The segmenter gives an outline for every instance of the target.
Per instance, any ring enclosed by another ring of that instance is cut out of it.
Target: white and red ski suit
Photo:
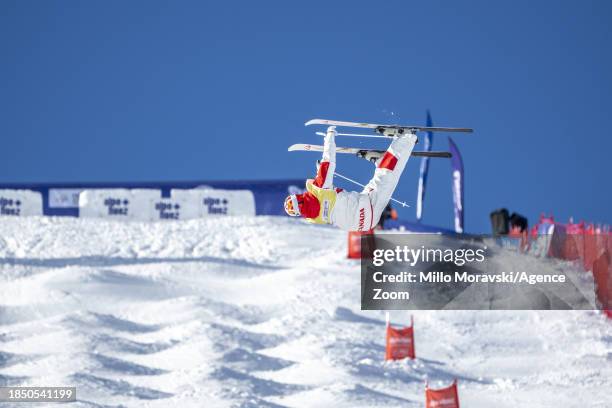
[[[393,194],[398,182],[417,140],[416,135],[408,133],[394,139],[386,152],[376,163],[376,168],[373,177],[361,192],[347,191],[335,188],[336,196],[329,218],[330,223],[344,230],[351,231],[369,231],[378,224],[381,215]],[[320,188],[333,190],[333,179],[336,163],[335,127],[329,127],[325,138],[324,149],[319,169],[312,185]],[[315,218],[319,212],[318,200],[311,193],[307,192],[304,195],[304,205],[300,207],[303,216],[307,218]]]

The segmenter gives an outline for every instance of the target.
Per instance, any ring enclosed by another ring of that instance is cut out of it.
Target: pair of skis
[[[314,125],[321,125],[370,129],[376,134],[372,135],[349,133],[338,133],[338,136],[369,137],[380,138],[392,138],[407,133],[415,134],[420,131],[437,132],[456,132],[471,133],[474,129],[468,128],[433,127],[390,125],[352,122],[319,119],[314,119],[305,123],[305,126]],[[369,161],[377,161],[385,152],[385,150],[352,148],[350,147],[336,147],[336,153],[351,154]],[[419,151],[411,153],[412,156],[444,158],[448,158],[452,157],[451,152],[435,151]],[[309,151],[322,152],[324,146],[309,144],[294,144],[288,148],[288,151]],[[319,135],[324,136],[325,134],[321,132],[315,132]]]

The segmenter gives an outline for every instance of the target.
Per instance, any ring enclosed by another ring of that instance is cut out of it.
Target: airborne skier
[[[287,214],[294,217],[299,216],[306,218],[309,222],[319,224],[331,224],[348,231],[367,231],[373,229],[378,223],[382,213],[392,196],[417,140],[416,134],[409,132],[395,136],[391,144],[385,153],[375,163],[376,168],[373,177],[361,192],[347,191],[333,186],[333,179],[336,162],[335,126],[329,126],[326,133],[322,157],[315,180],[309,178],[306,182],[306,192],[302,194],[291,194],[285,199],[284,207]]]

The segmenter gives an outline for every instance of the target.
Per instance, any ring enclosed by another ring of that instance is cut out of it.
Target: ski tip
[[[303,125],[308,126],[317,124],[321,124],[322,119],[312,119],[305,122],[305,124]]]
[[[455,132],[468,133],[473,133],[474,131],[474,129],[470,128],[455,128],[454,130]]]
[[[464,133],[473,133],[474,130],[471,128],[465,128],[443,127],[415,127],[413,128],[417,131],[430,132],[443,132]]]
[[[452,156],[453,155],[449,152],[435,151],[413,151],[410,156],[419,157],[425,157],[444,158],[451,158]]]

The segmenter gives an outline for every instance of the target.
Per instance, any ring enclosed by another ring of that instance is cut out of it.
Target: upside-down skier
[[[333,186],[333,180],[336,162],[335,126],[330,126],[326,133],[322,157],[315,179],[307,179],[306,184],[306,192],[302,194],[291,194],[285,199],[284,208],[288,215],[296,217],[300,216],[306,218],[309,222],[319,224],[331,224],[348,231],[368,231],[372,229],[378,224],[380,217],[392,196],[417,140],[415,133],[409,132],[396,136],[387,150],[375,163],[376,168],[373,177],[361,192],[347,191]]]

